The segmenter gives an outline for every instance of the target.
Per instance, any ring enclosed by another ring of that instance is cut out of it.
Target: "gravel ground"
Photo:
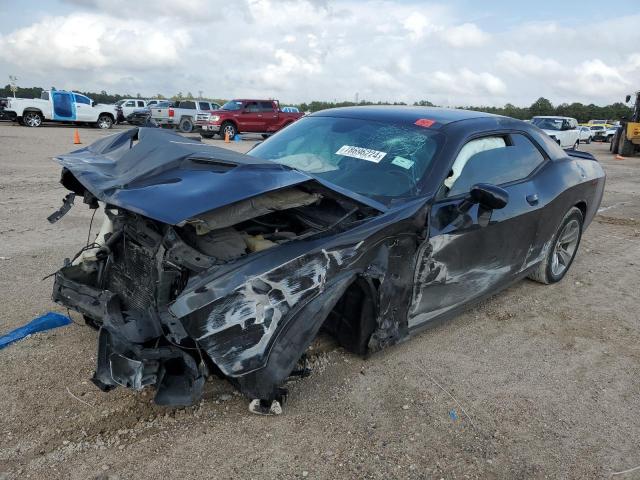
[[[224,380],[209,380],[202,403],[194,407],[179,410],[155,406],[149,393],[120,389],[105,395],[89,382],[95,364],[96,332],[78,324],[32,336],[0,351],[0,478],[84,479],[211,478],[444,478],[448,479],[609,478],[611,474],[640,465],[640,330],[638,288],[640,277],[640,158],[615,161],[605,143],[582,147],[596,154],[607,170],[608,181],[601,212],[585,234],[573,267],[563,282],[552,287],[524,281],[454,319],[364,360],[325,342],[315,351],[312,376],[289,384],[290,396],[282,417],[259,417],[248,414],[247,403]],[[0,132],[0,333],[16,327],[49,310],[62,311],[50,301],[52,279],[42,280],[86,242],[90,211],[79,204],[57,224],[49,225],[45,217],[58,208],[65,191],[58,183],[60,169],[49,157],[72,149],[73,128],[54,126],[32,129],[3,123]],[[79,131],[85,144],[109,133],[87,128]],[[229,146],[245,152],[254,142],[244,141]],[[613,478],[640,478],[640,470]]]

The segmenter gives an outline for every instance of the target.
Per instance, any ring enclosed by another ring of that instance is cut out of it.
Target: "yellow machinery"
[[[633,113],[629,119],[622,119],[621,124],[617,131],[615,136],[612,140],[610,148],[613,153],[618,153],[623,156],[632,156],[636,151],[640,151],[640,90],[635,95],[635,101]],[[631,101],[631,95],[627,95],[626,102]]]

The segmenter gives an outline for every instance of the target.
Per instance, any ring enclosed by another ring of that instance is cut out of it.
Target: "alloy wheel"
[[[567,223],[559,235],[554,249],[551,265],[551,269],[554,276],[561,276],[570,265],[578,245],[580,230],[580,225],[578,220],[574,219]]]

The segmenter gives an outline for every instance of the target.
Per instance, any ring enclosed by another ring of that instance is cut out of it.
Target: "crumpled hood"
[[[175,133],[153,128],[137,128],[106,137],[89,146],[55,158],[64,168],[62,183],[78,193],[79,188],[70,187],[74,182],[64,178],[70,173],[87,190],[101,201],[124,208],[165,223],[174,225],[205,212],[267,192],[315,180],[312,176],[291,168],[189,139]]]

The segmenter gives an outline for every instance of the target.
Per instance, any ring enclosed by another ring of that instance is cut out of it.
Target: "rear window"
[[[202,110],[210,110],[211,108],[210,104],[207,102],[199,102],[199,108]]]
[[[179,103],[179,108],[188,109],[196,109],[196,105],[194,101],[183,101]]]

